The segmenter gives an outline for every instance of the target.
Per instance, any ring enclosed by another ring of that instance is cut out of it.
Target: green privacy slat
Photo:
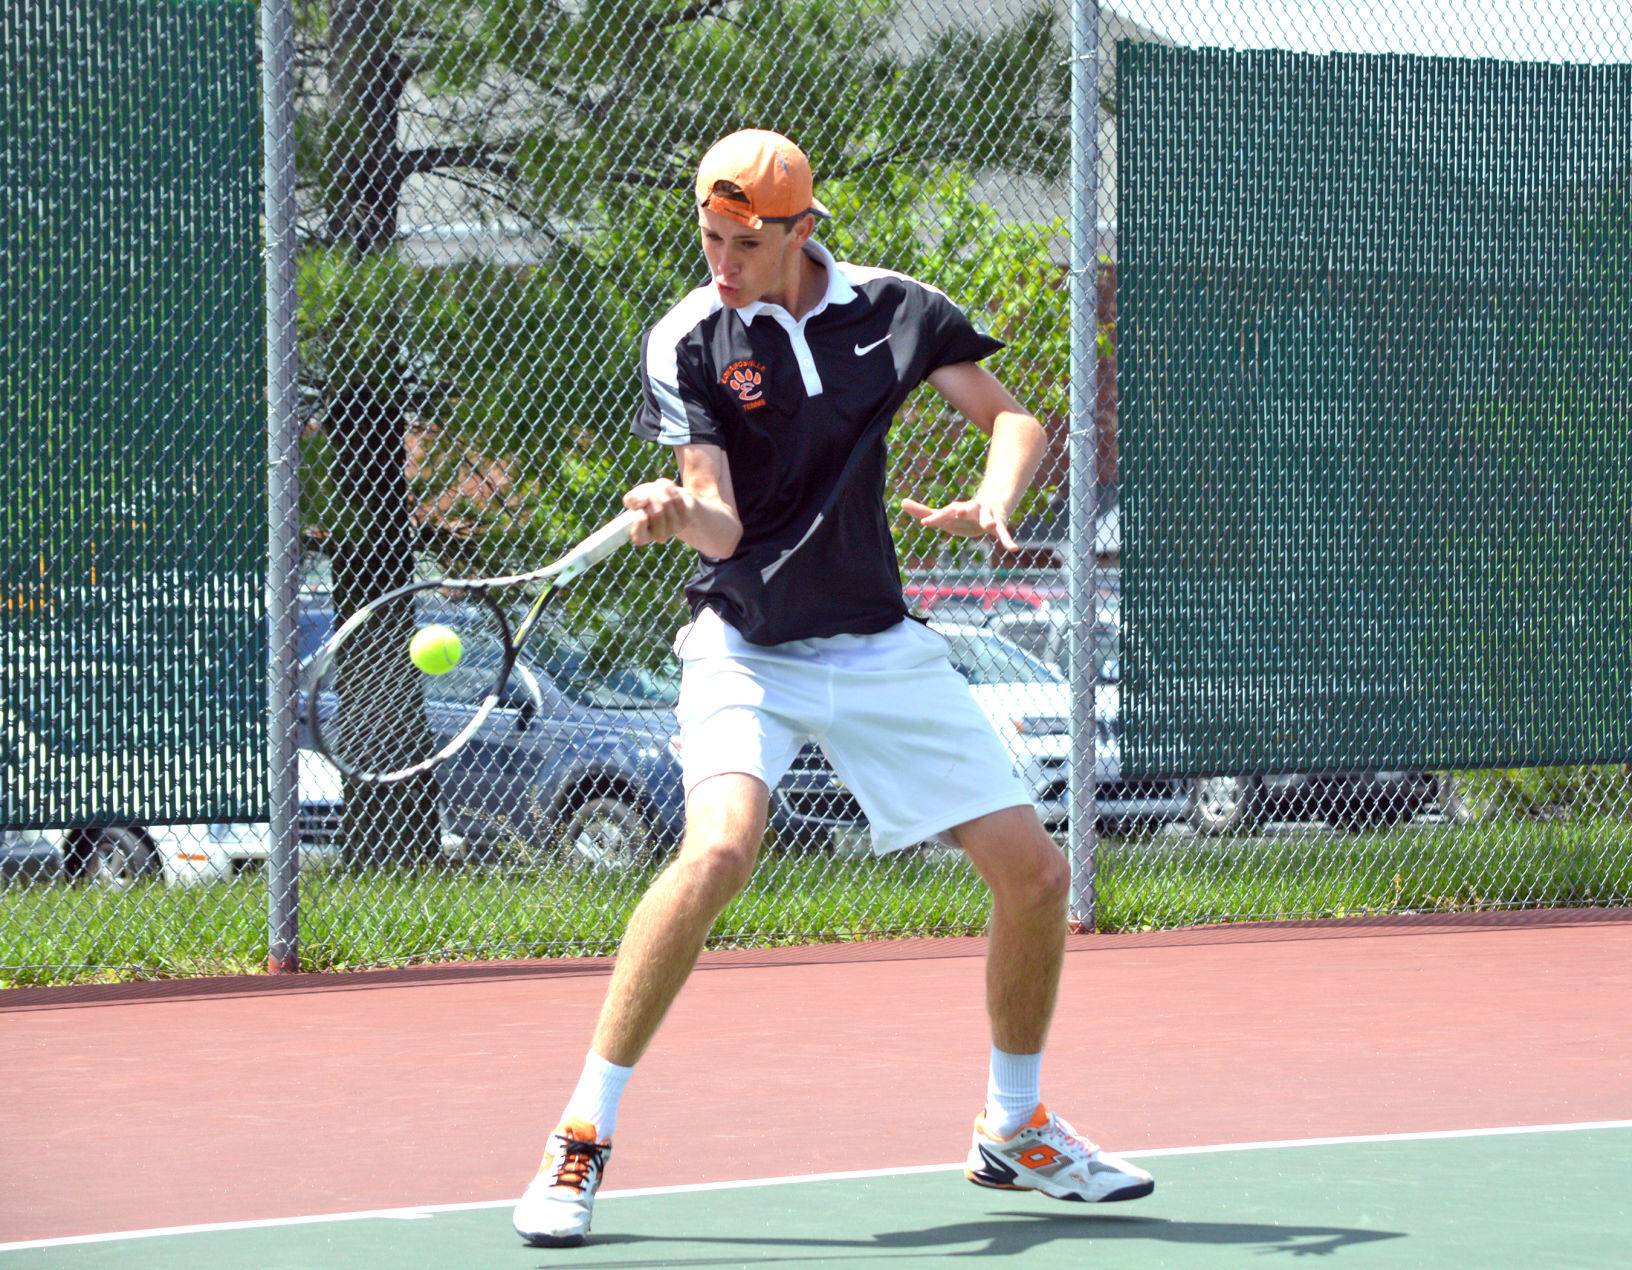
[[[27,825],[118,819],[146,823],[264,817],[265,503],[257,17],[254,5],[143,0],[27,0],[0,19],[0,145],[8,159],[0,227],[8,258],[0,272],[0,403],[7,441],[0,451],[0,635],[4,638],[7,780],[0,820]]]
[[[1137,774],[1617,762],[1632,756],[1632,492],[1627,483],[1632,382],[1632,68],[1373,56],[1211,51],[1126,43],[1119,46],[1119,352],[1124,532],[1124,769]]]

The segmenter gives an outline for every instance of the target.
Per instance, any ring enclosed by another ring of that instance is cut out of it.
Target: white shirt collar
[[[856,298],[856,291],[842,267],[821,243],[812,237],[803,248],[806,255],[825,267],[827,280],[826,290],[823,296],[800,322],[806,322],[829,306],[849,303]],[[790,324],[792,316],[782,306],[762,301],[756,301],[737,310],[744,324],[750,325],[761,312],[767,312]]]

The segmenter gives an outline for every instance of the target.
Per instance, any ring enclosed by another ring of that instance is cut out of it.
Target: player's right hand
[[[679,535],[689,521],[693,511],[694,497],[670,478],[661,478],[635,486],[625,493],[622,500],[625,508],[645,513],[631,528],[631,542],[635,545],[645,545],[667,541]]]

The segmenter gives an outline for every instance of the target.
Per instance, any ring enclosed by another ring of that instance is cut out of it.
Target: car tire
[[[156,872],[158,865],[157,855],[151,843],[140,833],[132,829],[117,827],[102,827],[87,831],[74,848],[71,859],[72,874],[94,884],[114,889],[123,889]]]
[[[1453,772],[1435,773],[1433,799],[1423,810],[1437,812],[1446,823],[1456,825],[1466,824],[1475,819],[1474,810],[1463,797],[1463,791]]]
[[[572,805],[561,825],[558,838],[560,850],[569,862],[582,867],[619,870],[637,867],[654,853],[654,836],[650,820],[635,802],[620,796],[610,795],[586,798]]]
[[[1209,836],[1228,834],[1249,826],[1255,817],[1258,794],[1258,783],[1255,777],[1248,775],[1197,777],[1191,785],[1187,819],[1196,833]]]

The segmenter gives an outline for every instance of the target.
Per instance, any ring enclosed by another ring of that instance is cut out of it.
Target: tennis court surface
[[[607,971],[604,961],[441,967],[364,974],[18,990],[0,995],[0,1266],[653,1266],[935,1264],[1006,1256],[1041,1265],[1228,1267],[1315,1253],[1352,1266],[1618,1266],[1632,1241],[1632,913],[1614,911],[1240,927],[1073,939],[1044,1084],[1051,1104],[1107,1146],[1141,1159],[1159,1180],[1155,1196],[1122,1206],[1071,1205],[968,1186],[958,1169],[985,1080],[979,939],[710,953],[630,1087],[590,1246],[564,1251],[526,1249],[509,1230],[508,1211],[576,1074]]]

